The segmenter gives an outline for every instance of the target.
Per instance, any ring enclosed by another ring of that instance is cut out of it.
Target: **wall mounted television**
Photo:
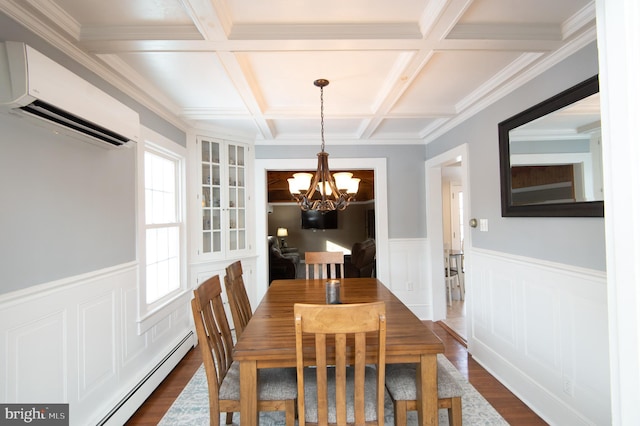
[[[301,211],[301,217],[302,229],[338,229],[338,212],[334,210],[334,211],[325,212],[313,211]]]

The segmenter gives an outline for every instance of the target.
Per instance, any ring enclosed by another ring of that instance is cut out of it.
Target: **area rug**
[[[160,426],[205,426],[209,424],[208,391],[206,377],[204,373],[204,366],[201,366],[159,423]],[[462,405],[463,419],[463,425],[485,426],[509,425],[495,410],[443,355],[439,354],[438,358],[463,389]],[[285,424],[283,412],[260,412],[260,425],[272,426]],[[393,426],[393,406],[388,394],[385,400],[385,425]],[[448,417],[446,409],[440,409],[439,414],[439,425],[448,425]],[[407,425],[417,424],[417,412],[409,412]],[[240,421],[239,413],[234,413],[232,425],[239,426]],[[221,415],[221,426],[225,421],[225,415]]]

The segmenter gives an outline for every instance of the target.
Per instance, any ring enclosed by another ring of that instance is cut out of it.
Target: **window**
[[[139,216],[140,228],[139,238],[140,276],[140,304],[142,320],[178,298],[186,290],[186,238],[184,214],[185,198],[185,149],[161,136],[146,129],[144,146],[139,149],[140,212]]]
[[[150,304],[180,288],[180,221],[178,177],[179,163],[176,159],[169,158],[148,150],[145,153],[145,198],[146,260],[146,303]]]

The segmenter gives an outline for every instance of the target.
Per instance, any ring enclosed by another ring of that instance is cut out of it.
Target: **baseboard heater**
[[[97,423],[97,426],[103,426],[133,397],[164,364],[187,342],[192,339],[193,331],[190,331],[160,362],[135,385],[107,414],[104,418]]]

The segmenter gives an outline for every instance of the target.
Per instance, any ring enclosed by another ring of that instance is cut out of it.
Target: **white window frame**
[[[142,126],[142,142],[137,144],[137,215],[138,241],[137,246],[139,267],[138,288],[138,305],[139,309],[138,328],[138,334],[144,333],[175,310],[188,303],[187,261],[186,167],[187,149],[173,141],[147,128]],[[147,151],[176,162],[177,169],[176,176],[176,188],[178,201],[176,223],[179,230],[179,266],[180,284],[178,288],[150,303],[146,303],[147,285],[146,233],[148,229],[158,225],[146,225],[145,202],[145,155]]]

